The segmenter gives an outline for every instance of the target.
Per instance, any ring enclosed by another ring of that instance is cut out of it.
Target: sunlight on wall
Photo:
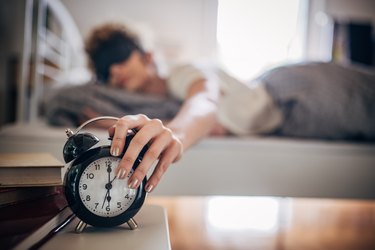
[[[208,201],[207,214],[208,225],[214,229],[219,230],[251,230],[263,232],[269,232],[275,230],[277,226],[279,209],[279,204],[277,198],[265,197],[222,197],[213,197]]]
[[[263,70],[268,68],[286,62],[297,61],[303,58],[304,37],[306,16],[304,12],[305,0],[285,0],[281,1],[275,0],[219,0],[218,13],[217,36],[219,55],[219,60],[224,68],[240,79],[245,80],[251,79]]]

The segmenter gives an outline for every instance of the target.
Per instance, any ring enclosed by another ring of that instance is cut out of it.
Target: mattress
[[[180,161],[171,165],[152,195],[220,195],[302,197],[337,198],[375,199],[375,144],[369,144],[311,140],[301,140],[271,137],[211,137],[203,140],[186,152]],[[0,152],[49,152],[63,162],[62,149],[66,140],[65,127],[51,127],[42,122],[32,124],[19,124],[3,127],[0,131]],[[87,130],[98,136],[103,144],[108,144],[108,135],[106,130]]]

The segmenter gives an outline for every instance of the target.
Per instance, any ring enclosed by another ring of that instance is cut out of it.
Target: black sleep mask
[[[112,64],[120,63],[127,60],[130,56],[133,51],[136,50],[142,51],[133,41],[126,37],[121,34],[113,34],[109,39],[101,43],[98,47],[96,51],[92,55],[92,60],[94,64],[96,74],[100,82],[105,83],[108,81],[109,75],[109,69]]]

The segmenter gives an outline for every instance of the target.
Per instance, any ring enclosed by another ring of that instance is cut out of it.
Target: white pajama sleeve
[[[282,114],[278,107],[274,103],[272,98],[262,85],[258,85],[254,87],[249,87],[245,85],[239,85],[235,88],[231,89],[219,100],[217,118],[220,124],[234,134],[239,135],[264,134],[277,128],[282,123]]]
[[[167,82],[168,88],[171,94],[181,100],[184,100],[186,96],[187,92],[189,88],[192,83],[198,80],[205,79],[207,78],[205,73],[203,71],[192,65],[184,65],[173,69],[169,77],[168,76]]]

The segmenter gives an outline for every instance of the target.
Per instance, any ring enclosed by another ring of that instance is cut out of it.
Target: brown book
[[[0,187],[8,187],[31,186],[49,186],[62,185],[62,177],[64,164],[59,161],[51,155],[46,153],[9,153],[5,154],[0,154]]]

